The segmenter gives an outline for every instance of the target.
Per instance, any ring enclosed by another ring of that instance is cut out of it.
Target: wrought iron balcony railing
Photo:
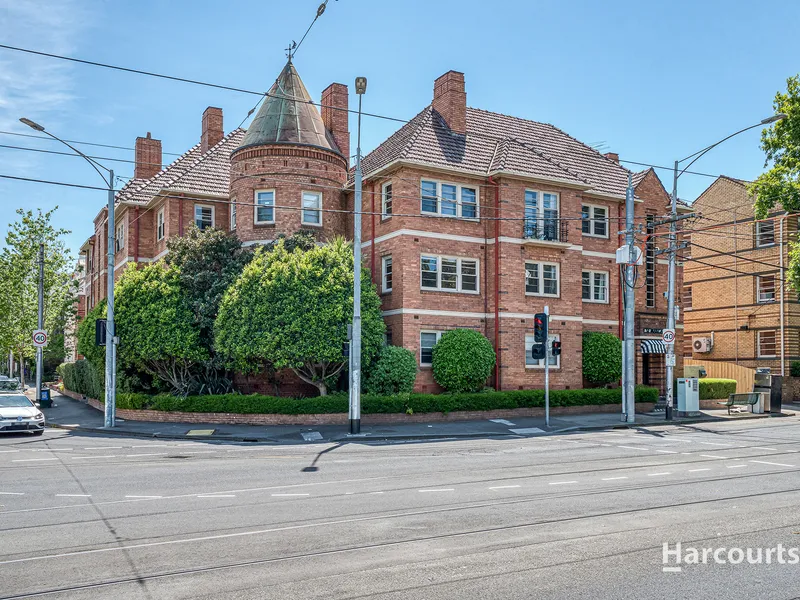
[[[568,222],[557,218],[526,218],[523,224],[523,238],[527,240],[534,240],[556,242],[568,242]]]

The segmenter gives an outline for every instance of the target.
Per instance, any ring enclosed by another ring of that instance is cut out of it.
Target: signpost
[[[662,339],[665,344],[674,344],[676,334],[674,329],[664,329],[662,333]]]

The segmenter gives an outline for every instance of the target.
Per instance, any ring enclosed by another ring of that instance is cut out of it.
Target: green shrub
[[[716,378],[699,379],[699,396],[701,400],[708,399],[727,399],[730,394],[735,393],[737,384],[736,380]]]
[[[608,384],[619,380],[622,375],[622,344],[620,339],[612,334],[600,332],[585,332],[583,336],[582,348],[583,358],[583,376],[593,384]]]
[[[416,357],[410,350],[397,346],[384,346],[379,352],[375,361],[364,380],[364,390],[367,394],[386,395],[412,392],[416,378],[417,370]]]
[[[790,375],[793,377],[800,377],[800,361],[792,361],[790,364]]]
[[[432,369],[434,378],[437,383],[450,392],[476,392],[482,390],[495,365],[495,352],[490,342],[479,332],[469,329],[457,329],[445,332],[434,346],[432,352]]]
[[[87,360],[80,360],[73,363],[65,363],[60,366],[62,376],[65,389],[95,399],[102,400],[104,396],[104,372],[98,372],[97,368]]]
[[[255,395],[248,396],[237,394],[194,396],[182,398],[167,395],[149,396],[142,394],[117,394],[117,407],[123,409],[143,409],[186,412],[219,412],[239,414],[327,414],[348,412],[348,396],[341,394],[301,399]],[[362,396],[362,410],[364,414],[422,413],[464,411],[478,411],[532,407],[544,407],[544,391],[540,389],[515,391],[432,394],[401,394],[389,396],[367,395]],[[550,403],[552,407],[615,404],[621,403],[621,389],[603,389],[550,390]],[[635,396],[636,401],[654,403],[658,400],[659,390],[638,385]]]

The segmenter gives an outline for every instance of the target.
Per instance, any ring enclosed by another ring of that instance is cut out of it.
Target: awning
[[[644,354],[666,354],[666,346],[662,340],[641,340],[641,352]]]

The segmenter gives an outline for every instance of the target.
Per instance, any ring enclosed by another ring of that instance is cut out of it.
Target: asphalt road
[[[0,437],[0,598],[137,599],[383,598],[388,599],[672,598],[800,598],[800,564],[779,564],[777,550],[769,564],[714,564],[662,563],[663,545],[718,549],[760,549],[800,547],[800,421],[790,418],[521,438],[385,444],[313,444],[288,446],[148,440],[48,430],[42,438],[17,435]]]

